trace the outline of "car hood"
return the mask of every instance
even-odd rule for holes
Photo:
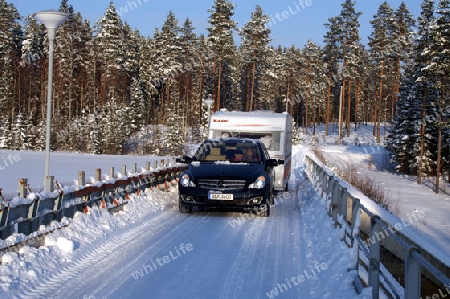
[[[189,170],[192,175],[194,179],[210,179],[219,178],[230,179],[247,180],[247,181],[256,179],[256,177],[264,172],[264,168],[262,164],[258,163],[222,163],[203,162],[199,163],[194,163],[189,166]]]

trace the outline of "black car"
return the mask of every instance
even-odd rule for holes
[[[186,156],[177,159],[177,162],[189,164],[188,169],[180,175],[178,184],[179,190],[179,212],[188,213],[198,209],[206,210],[213,209],[233,209],[255,213],[267,218],[270,214],[270,204],[273,204],[273,187],[274,167],[285,162],[281,160],[271,159],[263,143],[259,140],[253,139],[229,138],[225,139],[210,139],[203,142],[199,147],[193,157]]]

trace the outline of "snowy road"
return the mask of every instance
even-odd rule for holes
[[[63,237],[74,242],[73,252],[64,252],[64,247],[52,246],[25,249],[18,257],[12,256],[9,262],[0,266],[0,298],[7,298],[240,298],[370,298],[370,296],[356,295],[352,285],[355,272],[346,270],[350,264],[350,251],[339,239],[340,230],[336,230],[303,172],[303,156],[298,152],[294,159],[294,171],[289,184],[291,192],[279,194],[268,218],[252,217],[248,214],[222,212],[179,214],[177,210],[177,192],[151,191],[147,196],[135,197],[122,213],[111,215],[101,210],[94,210],[88,215],[81,214],[74,218],[69,227],[55,232],[53,238]]]

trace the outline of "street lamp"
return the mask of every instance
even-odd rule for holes
[[[65,21],[68,16],[67,14],[59,11],[53,10],[46,10],[35,13],[36,19],[46,26],[48,36],[49,44],[49,58],[48,85],[47,100],[46,123],[46,145],[45,152],[46,150],[45,167],[45,176],[44,180],[45,190],[50,192],[53,191],[53,177],[49,176],[50,147],[51,116],[52,110],[52,90],[53,68],[53,54],[54,42],[56,34],[56,29]]]
[[[211,97],[213,95],[209,94],[208,97],[209,98],[204,99],[204,103],[205,103],[208,109],[208,128],[209,130],[210,122],[210,114],[211,106],[213,105],[214,101]]]

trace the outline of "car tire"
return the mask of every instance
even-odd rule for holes
[[[182,203],[182,202],[180,198],[178,206],[180,214],[181,213],[191,213],[192,211],[191,207],[187,206]]]
[[[275,194],[274,194],[275,192],[273,188],[270,188],[271,192],[270,190],[269,199],[269,203],[270,205],[274,205],[274,200]]]
[[[258,213],[260,217],[269,217],[270,215],[270,204],[261,204],[259,208]]]

